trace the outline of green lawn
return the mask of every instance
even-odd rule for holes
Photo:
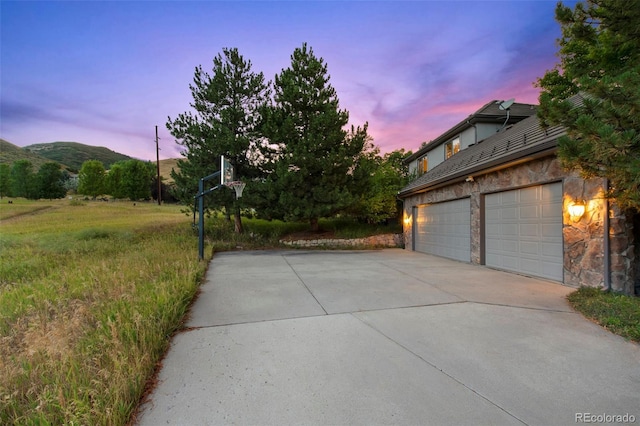
[[[605,292],[599,289],[583,287],[568,296],[569,303],[578,311],[588,318],[592,319],[605,328],[614,333],[633,341],[640,343],[640,298],[636,297],[617,294],[610,292]]]

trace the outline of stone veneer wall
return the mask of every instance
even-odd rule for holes
[[[620,211],[614,204],[609,211],[610,222],[609,233],[610,237],[611,287],[614,291],[640,295],[634,288],[640,278],[640,265],[638,265],[640,260],[635,256],[638,252],[636,238],[639,233],[637,229],[634,234],[634,226],[640,226],[640,220],[631,213],[625,213]]]
[[[564,171],[555,155],[475,177],[473,182],[461,182],[406,198],[404,204],[405,225],[404,230],[405,248],[412,250],[412,221],[413,207],[466,197],[470,197],[471,213],[471,263],[481,264],[481,198],[483,194],[554,182],[563,182],[563,222],[564,284],[572,286],[591,286],[600,287],[604,285],[604,220],[607,213],[602,184],[602,180],[597,179],[588,181],[581,179],[577,174]],[[610,220],[612,289],[633,295],[634,259],[632,224],[622,216],[614,214]],[[573,222],[568,213],[567,206],[577,199],[584,199],[587,203],[586,213],[579,221]]]
[[[606,205],[602,183],[600,179],[586,181],[574,175],[569,175],[564,178],[563,193],[563,209],[564,283],[573,287],[583,286],[604,287],[604,220],[606,213]],[[584,199],[586,206],[584,216],[575,223],[568,213],[568,207],[576,199]]]

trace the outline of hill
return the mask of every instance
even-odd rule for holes
[[[79,171],[83,163],[88,160],[98,160],[102,162],[107,170],[115,162],[132,159],[133,158],[116,152],[104,147],[97,147],[74,142],[53,142],[49,143],[34,144],[24,147],[23,149],[56,162],[67,165],[72,170]]]
[[[60,163],[63,167],[73,172],[78,172],[85,159],[96,159],[102,161],[107,169],[116,161],[127,160],[132,158],[102,147],[97,147],[71,142],[59,142],[36,144],[22,148],[0,138],[0,164],[11,164],[16,161],[25,159],[31,162],[35,172],[44,164],[53,161]],[[178,170],[177,158],[160,160],[160,173],[166,184],[174,183],[170,173],[172,169]]]
[[[171,176],[171,170],[174,169],[178,172],[179,168],[177,165],[177,161],[180,159],[174,158],[172,159],[168,159],[160,160],[160,174],[165,184],[169,184],[175,182]]]
[[[31,162],[35,171],[36,171],[44,164],[51,161],[51,160],[35,153],[26,150],[3,139],[0,139],[0,164],[7,164],[11,165],[14,162],[20,160],[27,160]]]

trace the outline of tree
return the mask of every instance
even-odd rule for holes
[[[599,177],[608,179],[610,184],[609,197],[614,198],[620,207],[640,212],[640,0],[619,1],[615,0],[591,0],[586,3],[577,3],[574,10],[559,3],[556,8],[556,19],[560,24],[563,36],[558,40],[560,62],[536,82],[541,89],[539,114],[544,126],[563,125],[567,133],[558,142],[558,155],[565,168],[578,170],[584,178]],[[580,94],[578,102],[571,96]]]
[[[97,196],[105,193],[105,174],[106,174],[104,166],[102,162],[98,160],[87,160],[82,165],[79,175],[78,193],[91,196],[95,199]]]
[[[317,230],[319,217],[327,217],[345,209],[353,203],[353,196],[350,190],[351,174],[356,158],[360,155],[367,140],[367,126],[356,128],[352,127],[350,132],[344,131],[349,119],[348,111],[339,109],[339,101],[335,90],[329,83],[330,77],[323,59],[315,57],[312,49],[305,44],[300,48],[296,48],[291,57],[291,66],[275,76],[274,90],[275,94],[272,105],[266,109],[263,132],[269,141],[268,149],[263,150],[263,155],[271,160],[263,192],[264,199],[263,208],[267,210],[269,216],[282,216],[288,220],[308,220],[313,230]]]
[[[27,160],[16,160],[12,165],[10,176],[11,188],[11,192],[14,197],[21,197],[33,199],[38,198],[35,189],[35,181],[32,163]]]
[[[124,195],[133,201],[148,199],[151,197],[151,192],[150,187],[153,174],[153,170],[149,163],[133,159],[124,161],[123,164],[122,183]]]
[[[354,191],[357,195],[356,201],[350,209],[351,214],[370,223],[375,223],[398,217],[402,210],[402,203],[397,200],[397,192],[409,182],[408,167],[402,163],[402,159],[411,154],[403,149],[396,150],[381,156],[379,148],[370,143],[357,163],[354,173]]]
[[[0,164],[0,198],[5,197],[11,197],[11,183],[10,179],[11,175],[11,168],[8,164],[2,163],[4,164]]]
[[[175,193],[180,196],[185,203],[192,203],[197,191],[199,179],[219,170],[220,155],[224,155],[235,167],[236,179],[250,180],[257,175],[255,160],[252,154],[260,142],[257,126],[260,120],[260,109],[268,95],[269,88],[262,73],[255,73],[251,70],[252,64],[241,56],[236,48],[226,48],[213,59],[212,75],[207,74],[200,66],[196,68],[193,83],[189,86],[193,99],[191,106],[195,111],[182,113],[175,119],[168,118],[167,129],[185,149],[182,153],[187,160],[177,162],[180,172],[171,172],[177,187]],[[214,199],[230,206],[233,201],[232,192],[227,190],[212,194]],[[239,199],[231,207],[234,212],[236,232],[242,233]]]
[[[123,183],[124,179],[124,170],[123,161],[119,161],[111,165],[108,173],[105,178],[105,191],[114,198],[118,199],[122,199],[127,197]]]
[[[42,198],[54,199],[65,198],[67,191],[64,185],[63,178],[63,174],[59,163],[53,162],[47,162],[41,166],[35,178],[37,187],[38,197]]]

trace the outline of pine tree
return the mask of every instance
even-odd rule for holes
[[[537,85],[541,87],[539,115],[545,125],[563,125],[567,130],[567,135],[559,140],[558,156],[566,168],[579,170],[585,178],[595,177],[608,178],[611,189],[608,196],[615,199],[619,206],[640,212],[640,0],[592,0],[585,3],[576,3],[574,10],[559,3],[556,9],[556,20],[561,24],[562,38],[558,40],[560,63],[538,80]],[[578,95],[579,102],[572,101],[572,95]]]
[[[366,128],[352,128],[349,133],[344,129],[349,120],[348,111],[339,109],[339,101],[335,90],[330,84],[327,66],[322,58],[317,58],[306,43],[294,51],[291,57],[291,66],[275,76],[273,104],[267,110],[263,131],[268,140],[270,150],[264,152],[265,157],[271,158],[272,162],[265,185],[263,210],[271,217],[282,217],[288,220],[308,220],[313,230],[318,230],[318,218],[328,217],[348,207],[354,200],[349,186],[352,179],[350,175],[355,160],[362,151],[367,138]]]
[[[167,127],[178,143],[185,148],[182,153],[187,159],[178,163],[179,171],[171,173],[177,186],[176,194],[181,197],[183,202],[192,202],[198,187],[198,180],[220,169],[220,156],[224,155],[235,166],[236,180],[246,180],[254,178],[256,174],[255,159],[252,155],[260,141],[257,128],[260,117],[259,111],[268,95],[268,87],[262,73],[255,73],[251,70],[252,64],[241,56],[236,48],[226,48],[214,58],[211,76],[200,67],[196,67],[193,84],[189,86],[193,99],[191,106],[195,112],[185,112],[173,120],[169,118]],[[231,191],[217,191],[211,196],[219,203],[230,204],[233,199]],[[242,223],[240,217],[239,199],[235,201],[234,210],[236,232],[242,232]]]

